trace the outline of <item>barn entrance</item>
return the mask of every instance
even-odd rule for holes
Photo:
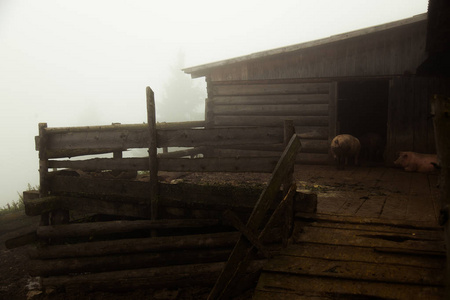
[[[337,112],[337,134],[350,134],[359,138],[367,133],[375,133],[379,134],[384,142],[386,142],[388,113],[389,80],[365,80],[363,81],[354,81],[338,82],[338,89]]]

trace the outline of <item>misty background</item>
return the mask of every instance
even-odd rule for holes
[[[202,120],[206,93],[204,78],[194,80],[180,70],[185,67],[189,67],[313,40],[410,17],[427,11],[428,0],[282,0],[276,1],[244,0],[215,1],[211,0],[173,1],[66,0],[0,0],[0,127],[1,135],[0,166],[0,207],[18,199],[18,195],[30,185],[38,185],[38,159],[33,137],[38,134],[38,123],[45,122],[51,127],[95,125],[108,125],[114,122],[129,124],[147,122],[146,111],[145,87],[149,86],[155,91],[157,121]]]

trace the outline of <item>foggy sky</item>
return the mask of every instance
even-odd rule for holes
[[[34,146],[34,136],[38,134],[38,122],[45,122],[51,127],[110,124],[114,122],[129,123],[146,122],[145,89],[147,85],[153,88],[156,100],[162,97],[164,85],[180,50],[185,54],[187,67],[313,40],[410,17],[426,12],[428,0],[329,0],[285,0],[272,1],[250,0],[153,1],[39,0],[0,0],[0,94],[1,104],[0,127],[2,140],[0,154],[0,207],[18,198],[17,193],[26,189],[28,183],[38,185],[38,158]]]

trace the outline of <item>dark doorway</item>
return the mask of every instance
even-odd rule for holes
[[[338,89],[337,116],[337,134],[350,134],[359,138],[368,133],[374,133],[379,135],[385,145],[387,130],[388,108],[389,80],[365,80],[363,81],[354,81],[338,82]]]

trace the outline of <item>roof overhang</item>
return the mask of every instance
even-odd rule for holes
[[[407,25],[426,20],[427,18],[427,13],[423,13],[409,18],[396,21],[375,26],[361,29],[320,39],[298,44],[283,47],[242,56],[192,67],[182,69],[186,74],[190,74],[192,78],[196,78],[206,76],[214,69],[237,63],[283,54],[327,44],[366,35],[372,33],[379,32]]]

